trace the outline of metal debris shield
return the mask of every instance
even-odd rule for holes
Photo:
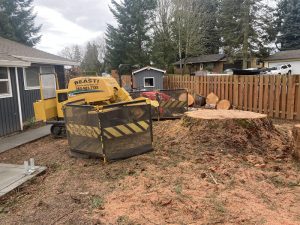
[[[158,101],[160,107],[156,108],[152,108],[152,118],[155,119],[165,119],[180,118],[184,113],[188,111],[188,93],[186,89],[177,89],[175,90],[166,90],[144,91],[135,91],[130,93],[130,94],[133,98],[144,97],[149,98],[149,99]]]
[[[152,150],[152,131],[151,110],[151,106],[143,100],[134,102],[110,105],[105,107],[100,111],[96,111],[94,107],[82,105],[66,105],[64,110],[66,127],[69,144],[72,152],[84,154],[90,156],[104,157],[107,161],[122,159],[145,153]]]

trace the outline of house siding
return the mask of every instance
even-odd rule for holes
[[[65,75],[64,66],[57,65],[56,67],[55,65],[55,71],[57,75],[58,79],[59,87],[61,89],[65,89],[67,84],[66,85],[65,79]]]
[[[23,68],[18,68],[19,82],[20,90],[21,106],[22,110],[22,114],[23,122],[25,122],[33,118],[34,116],[34,114],[33,103],[41,99],[40,95],[40,91],[39,89],[35,90],[25,90]]]
[[[134,82],[134,88],[139,89],[153,90],[154,89],[163,89],[163,75],[165,75],[161,72],[153,70],[145,70],[140,72],[139,72],[133,75]],[[146,77],[154,77],[154,83],[155,87],[153,88],[145,88],[144,85],[144,78]]]
[[[18,97],[16,77],[18,76],[19,89],[20,93],[20,104],[21,106],[23,123],[28,121],[34,118],[34,112],[33,103],[41,99],[40,93],[40,89],[32,90],[25,90],[24,76],[23,72],[23,68],[19,67],[21,68],[17,68],[17,74],[15,74],[15,68],[9,68],[10,73],[12,93],[12,97],[4,98],[0,98],[0,136],[4,136],[21,130],[19,110],[19,106]],[[55,66],[55,71],[57,74],[60,89],[65,88],[64,66]]]
[[[12,97],[6,98],[0,98],[0,136],[3,136],[17,131],[21,129],[20,124],[18,105],[17,89],[16,84],[16,79],[15,68],[9,68],[11,81],[12,95]]]

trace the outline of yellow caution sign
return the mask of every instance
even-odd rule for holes
[[[98,127],[88,126],[81,125],[75,124],[67,124],[66,127],[67,131],[72,135],[87,137],[94,138],[98,138],[100,136],[101,132],[99,128]]]
[[[108,127],[103,129],[103,135],[108,139],[119,138],[124,136],[133,135],[133,134],[146,132],[149,129],[150,125],[150,121],[148,120],[144,120],[146,121],[142,121],[131,123],[125,124],[112,127]]]
[[[112,127],[103,128],[103,134],[107,139],[118,138],[125,136],[132,135],[138,133],[142,133],[148,131],[148,130],[150,126],[150,121],[148,120],[144,120],[146,121],[142,121],[131,123],[125,124]],[[97,127],[74,124],[69,123],[71,124],[66,124],[66,128],[68,132],[72,135],[87,137],[92,138],[98,138],[101,134],[101,129]]]

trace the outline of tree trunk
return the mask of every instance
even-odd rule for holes
[[[243,53],[243,69],[247,69],[248,56],[249,42],[248,43],[250,28],[250,9],[251,5],[250,4],[250,0],[246,0],[244,6],[244,21],[243,25],[244,29],[243,44],[242,55]]]

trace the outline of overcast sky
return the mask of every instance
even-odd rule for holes
[[[43,25],[41,30],[42,38],[40,42],[36,47],[39,49],[55,54],[61,51],[65,47],[76,44],[83,45],[88,41],[104,35],[107,23],[114,24],[116,23],[109,9],[110,0],[34,0],[35,13],[37,13],[36,24],[41,24]],[[275,0],[263,0],[274,6]]]
[[[37,13],[36,24],[41,24],[43,25],[41,30],[42,38],[40,42],[36,47],[39,49],[56,54],[65,47],[75,44],[83,45],[88,41],[104,34],[107,23],[115,23],[113,16],[109,9],[110,0],[38,0],[34,0],[35,13]]]

